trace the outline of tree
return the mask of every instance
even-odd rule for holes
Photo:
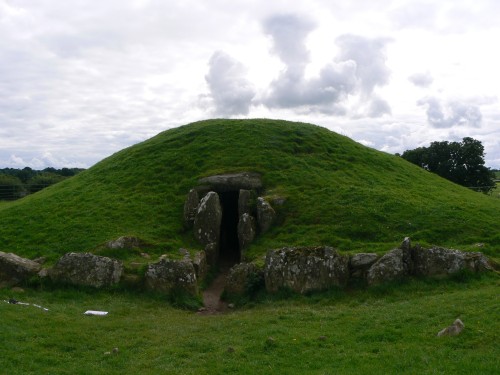
[[[494,173],[484,165],[484,148],[481,142],[470,137],[466,137],[460,142],[432,142],[429,147],[420,147],[413,150],[407,150],[401,156],[405,159],[427,170],[456,183],[484,193],[488,193],[495,188]]]
[[[23,194],[24,190],[23,185],[20,179],[14,176],[9,175],[5,174],[0,174],[0,200],[12,200],[20,198]]]
[[[33,177],[28,183],[28,189],[30,193],[34,193],[63,180],[65,177],[53,173],[47,172],[41,172]]]

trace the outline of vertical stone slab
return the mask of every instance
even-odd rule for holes
[[[238,214],[240,218],[245,214],[250,214],[250,207],[251,191],[243,189],[239,189],[238,208]]]
[[[268,202],[264,198],[260,197],[257,200],[257,219],[259,228],[261,233],[267,232],[275,220],[276,214],[274,210]]]
[[[222,211],[218,194],[214,192],[209,192],[200,200],[194,221],[194,234],[196,239],[205,247],[210,244],[215,244],[215,250],[217,251],[220,244],[220,234],[222,215]]]
[[[240,217],[238,225],[238,237],[240,249],[243,252],[250,244],[255,239],[256,233],[256,225],[255,218],[247,213],[243,213]]]
[[[196,215],[199,203],[199,198],[198,193],[195,189],[191,189],[188,194],[184,205],[184,222],[188,227],[192,226]]]

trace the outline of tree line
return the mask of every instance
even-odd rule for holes
[[[18,199],[41,190],[47,187],[79,173],[85,169],[78,168],[66,168],[58,169],[51,167],[46,168],[42,170],[35,170],[29,167],[22,168],[24,169],[6,168],[0,169],[0,200],[13,200]]]
[[[451,181],[474,190],[486,193],[490,192],[496,187],[495,178],[495,171],[485,166],[484,155],[484,148],[481,142],[470,137],[466,137],[460,142],[450,142],[446,141],[436,142],[432,142],[429,147],[421,147],[411,150],[407,150],[400,156],[408,161]]]

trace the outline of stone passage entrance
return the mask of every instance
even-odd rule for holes
[[[257,196],[262,192],[262,182],[259,174],[245,172],[243,173],[211,176],[199,180],[199,185],[189,191],[184,208],[184,218],[186,225],[193,228],[196,239],[204,246],[208,264],[214,266],[233,265],[240,262],[244,256],[244,251],[254,239],[258,229],[261,234],[268,230],[274,219],[274,210],[265,199]]]
[[[219,198],[222,212],[222,216],[220,230],[220,241],[219,262],[232,266],[233,265],[240,262],[241,258],[240,246],[238,236],[238,226],[239,218],[238,209],[239,191],[219,192]]]

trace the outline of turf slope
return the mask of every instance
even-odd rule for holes
[[[96,251],[105,242],[123,235],[135,235],[150,244],[149,253],[156,254],[176,251],[180,246],[198,248],[190,230],[183,229],[182,213],[185,196],[201,177],[219,173],[250,171],[262,173],[266,197],[279,196],[286,198],[286,204],[278,209],[279,223],[253,244],[248,253],[250,258],[257,258],[270,248],[297,245],[332,245],[343,251],[386,251],[409,235],[415,241],[472,250],[479,243],[483,244],[481,251],[496,258],[500,252],[500,200],[463,188],[413,165],[400,158],[363,146],[345,137],[315,125],[267,119],[233,120],[220,119],[197,122],[163,132],[148,140],[120,151],[78,175],[18,201],[0,205],[0,250],[31,258],[44,255],[52,262],[67,251]],[[111,254],[126,260],[136,257],[136,253]]]

